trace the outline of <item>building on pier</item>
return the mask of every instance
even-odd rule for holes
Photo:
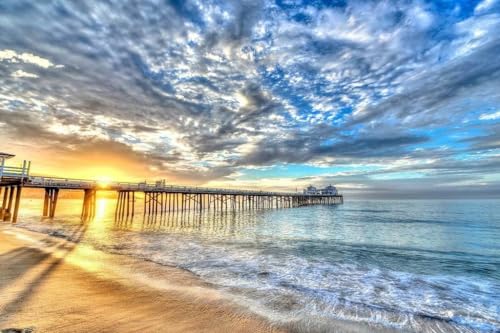
[[[319,193],[316,187],[315,187],[311,185],[309,186],[305,189],[303,191],[304,194],[307,195],[314,195],[319,194]]]
[[[328,185],[328,186],[322,189],[320,189],[320,194],[325,195],[337,195],[338,192],[335,186],[331,185]]]
[[[6,160],[11,158],[15,156],[15,155],[2,152],[0,152],[0,178],[2,177],[5,166],[5,164]]]
[[[337,195],[338,193],[336,187],[332,185],[328,185],[327,187],[321,189],[317,189],[317,188],[311,185],[302,191],[306,195]]]
[[[24,179],[29,176],[30,162],[26,161],[23,162],[22,166],[18,167],[6,166],[6,160],[13,158],[15,155],[8,153],[0,152],[0,183],[7,180],[11,181],[14,180],[18,180],[20,181]]]

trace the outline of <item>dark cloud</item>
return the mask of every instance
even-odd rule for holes
[[[472,151],[484,151],[491,150],[493,151],[500,148],[500,123],[495,124],[488,127],[481,127],[482,132],[479,136],[468,137],[461,140],[462,142],[467,143],[470,147],[469,149]]]
[[[377,158],[381,159],[389,157],[394,157],[403,156],[410,152],[409,148],[417,144],[427,141],[429,139],[421,136],[369,137],[357,139],[339,137],[336,143],[328,144],[323,144],[319,139],[311,139],[306,136],[276,142],[270,141],[262,141],[256,148],[241,161],[242,165],[266,165],[283,162],[290,163],[304,163],[326,157],[339,158]]]

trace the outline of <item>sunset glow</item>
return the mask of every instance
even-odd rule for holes
[[[110,176],[100,176],[96,177],[97,182],[99,187],[102,188],[107,188],[113,180]]]

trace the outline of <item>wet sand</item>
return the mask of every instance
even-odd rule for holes
[[[188,272],[175,268],[166,267],[119,255],[106,254],[63,239],[35,233],[4,225],[0,227],[0,331],[9,328],[33,328],[35,332],[274,332],[280,331],[261,318],[232,303],[219,292],[211,288]]]

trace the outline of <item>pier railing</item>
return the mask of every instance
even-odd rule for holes
[[[30,162],[24,161],[22,166],[18,167],[9,166],[5,165],[3,159],[1,164],[0,162],[0,180],[3,178],[9,178],[24,179],[28,177],[29,177],[30,166]]]
[[[112,182],[106,183],[93,180],[50,177],[46,177],[30,176],[24,185],[28,187],[46,188],[50,187],[66,189],[96,189],[103,190],[126,191],[151,192],[161,192],[195,194],[208,194],[245,195],[268,196],[304,196],[304,193],[294,192],[283,192],[247,190],[201,187],[189,186],[167,185],[161,182],[154,183],[142,182],[135,183],[131,182]],[[305,196],[323,196],[326,194],[309,194]]]
[[[294,195],[298,193],[261,191],[215,188],[204,187],[188,186],[169,185],[143,182],[139,183],[121,182],[116,182],[108,184],[108,187],[112,189],[133,191],[154,192],[188,193],[196,193],[219,194],[231,194],[235,193],[261,195]]]
[[[92,189],[98,187],[98,182],[94,180],[77,179],[50,177],[30,176],[24,185],[27,187],[38,187],[42,188],[49,187],[53,187],[69,189]]]

